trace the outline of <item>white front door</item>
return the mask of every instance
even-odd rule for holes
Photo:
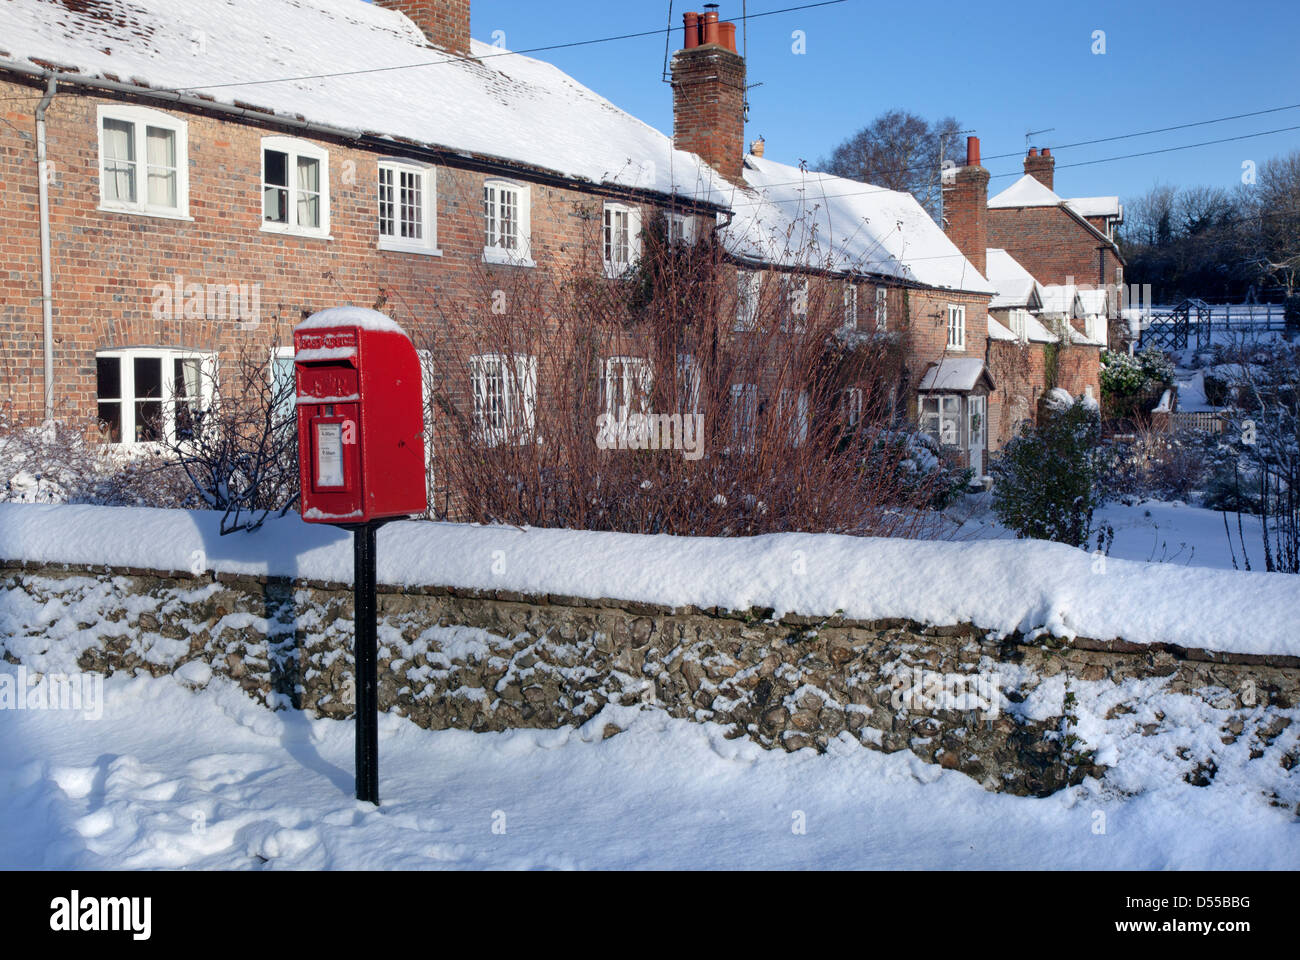
[[[971,395],[967,398],[968,414],[969,463],[977,479],[985,474],[985,461],[987,410],[987,397]]]

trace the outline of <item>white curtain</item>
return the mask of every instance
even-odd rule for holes
[[[151,206],[168,207],[177,207],[176,135],[174,131],[149,126],[146,130],[146,160],[148,167],[148,202]]]
[[[317,159],[305,157],[297,157],[297,182],[298,192],[297,199],[298,227],[318,228],[320,224],[320,163]]]
[[[103,167],[103,178],[104,200],[110,201],[134,203],[136,199],[135,171],[134,126],[131,122],[105,118],[104,122],[103,135],[104,154]]]

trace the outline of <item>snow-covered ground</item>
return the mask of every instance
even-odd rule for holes
[[[1109,523],[1116,533],[1107,558],[1156,564],[1168,564],[1233,571],[1234,553],[1239,570],[1243,570],[1242,537],[1252,570],[1262,570],[1263,560],[1259,517],[1242,515],[1239,534],[1237,514],[1229,514],[1230,539],[1225,531],[1223,514],[1218,511],[1174,501],[1146,501],[1133,505],[1114,502],[1105,504],[1095,515],[1095,524]],[[949,511],[950,516],[961,524],[950,534],[955,539],[1014,539],[1014,534],[997,523],[988,509],[988,495],[968,498],[962,506]]]
[[[1244,746],[1219,758],[1219,774],[1208,787],[1190,786],[1179,776],[1175,746],[1220,736],[1210,717],[1185,711],[1194,698],[1150,694],[1148,710],[1161,709],[1168,735],[1118,738],[1102,747],[1129,753],[1125,779],[1105,786],[1093,781],[1042,800],[988,793],[968,778],[902,752],[885,756],[844,737],[821,756],[809,748],[790,755],[724,737],[722,727],[669,718],[658,710],[610,707],[581,729],[480,734],[423,730],[395,716],[381,716],[381,807],[353,799],[351,723],[269,711],[220,678],[195,693],[174,677],[133,679],[120,676],[106,680],[104,715],[94,721],[69,712],[0,711],[0,866],[96,868],[405,868],[784,867],[1293,868],[1300,859],[1300,818],[1263,800],[1256,772],[1278,770],[1276,752],[1295,748],[1294,736],[1247,766]],[[602,740],[608,722],[627,728]]]

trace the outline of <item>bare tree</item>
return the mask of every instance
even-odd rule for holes
[[[957,140],[961,126],[955,118],[947,117],[932,124],[923,118],[908,111],[889,110],[834,148],[829,158],[820,162],[822,168],[838,176],[913,194],[932,216],[938,216],[942,183],[942,165],[946,158],[960,163]]]
[[[1263,276],[1281,285],[1288,299],[1300,292],[1300,150],[1272,158],[1260,167],[1256,184],[1243,188],[1242,194],[1246,199],[1246,213],[1251,219],[1247,233],[1249,240],[1251,261],[1256,264]]]

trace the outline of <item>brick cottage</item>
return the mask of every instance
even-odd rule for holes
[[[1105,283],[1122,279],[1109,207],[1013,189],[988,202],[977,142],[951,188],[947,234],[911,196],[771,161],[761,140],[744,149],[746,64],[736,49],[735,28],[711,12],[685,14],[681,47],[673,57],[674,136],[659,133],[548,64],[470,39],[468,0],[232,0],[222,5],[157,0],[90,5],[72,0],[9,0],[0,10],[0,225],[8,268],[0,275],[3,392],[21,415],[91,420],[101,440],[127,448],[178,435],[196,407],[207,404],[233,358],[261,350],[269,378],[289,376],[291,327],[319,308],[348,302],[393,314],[425,351],[429,376],[454,385],[464,409],[491,428],[528,415],[557,387],[536,373],[536,358],[477,355],[453,366],[432,344],[471,343],[497,292],[525,277],[619,274],[637,261],[643,228],[658,216],[680,240],[716,233],[736,281],[722,304],[736,338],[746,337],[757,300],[832,289],[848,333],[895,338],[903,359],[894,388],[898,407],[979,474],[1050,381],[1080,395],[1095,387],[1099,337],[1072,298],[1059,316],[1078,336],[1054,328],[1042,295],[1088,260]],[[609,357],[598,372],[611,407],[636,357]],[[1031,275],[1031,297],[1017,302],[993,266],[1011,259]],[[757,383],[730,385],[743,403],[767,389]],[[436,445],[441,427],[431,407],[429,431]]]

